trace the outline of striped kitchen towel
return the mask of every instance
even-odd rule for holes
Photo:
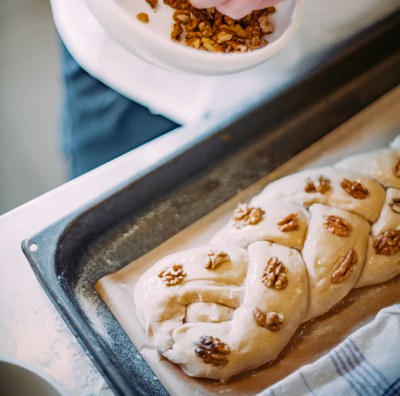
[[[373,321],[356,331],[343,342],[327,354],[314,363],[303,366],[283,380],[275,384],[259,394],[259,396],[290,396],[313,395],[317,396],[330,395],[340,396],[344,395],[349,396],[357,395],[364,396],[393,396],[400,395],[400,303],[381,310]]]

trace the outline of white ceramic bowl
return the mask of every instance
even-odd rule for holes
[[[160,0],[157,10],[153,11],[145,0],[86,0],[93,14],[106,30],[125,48],[140,58],[158,66],[171,70],[200,74],[211,75],[227,74],[242,71],[261,64],[276,54],[286,46],[296,31],[300,23],[303,5],[302,0],[286,0],[276,6],[277,11],[271,19],[275,27],[275,32],[268,36],[269,44],[262,48],[244,53],[222,54],[197,50],[175,42],[170,39],[173,9],[165,4]],[[150,17],[149,23],[145,24],[137,20],[136,15],[145,11]]]
[[[39,368],[29,363],[13,358],[4,355],[0,355],[0,395],[14,396],[68,396],[68,394],[61,384],[52,378]]]

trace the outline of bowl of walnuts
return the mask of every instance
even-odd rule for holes
[[[219,75],[239,72],[256,66],[264,62],[282,50],[290,41],[299,26],[302,14],[303,4],[302,0],[286,0],[274,6],[254,11],[240,19],[235,19],[223,14],[213,7],[202,9],[195,8],[188,0],[87,0],[90,9],[100,23],[122,46],[135,55],[153,64],[170,70],[207,75]]]

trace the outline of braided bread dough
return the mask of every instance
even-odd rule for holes
[[[148,337],[161,354],[181,367],[189,376],[210,378],[224,381],[237,374],[262,365],[276,358],[302,323],[326,312],[343,299],[353,287],[360,287],[387,281],[400,273],[400,149],[397,138],[392,147],[349,157],[332,166],[302,171],[271,183],[247,205],[241,203],[229,222],[213,237],[208,245],[175,253],[163,258],[140,277],[134,292],[138,318]]]

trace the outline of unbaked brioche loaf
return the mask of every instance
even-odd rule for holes
[[[188,375],[225,381],[236,374],[261,366],[277,357],[301,323],[325,313],[346,296],[351,289],[387,281],[400,273],[400,137],[388,148],[349,157],[333,166],[307,170],[280,179],[270,184],[247,204],[240,204],[234,212],[230,221],[212,239],[209,245],[175,253],[160,260],[140,278],[135,289],[135,298],[139,320],[151,341],[162,355],[180,366]]]

